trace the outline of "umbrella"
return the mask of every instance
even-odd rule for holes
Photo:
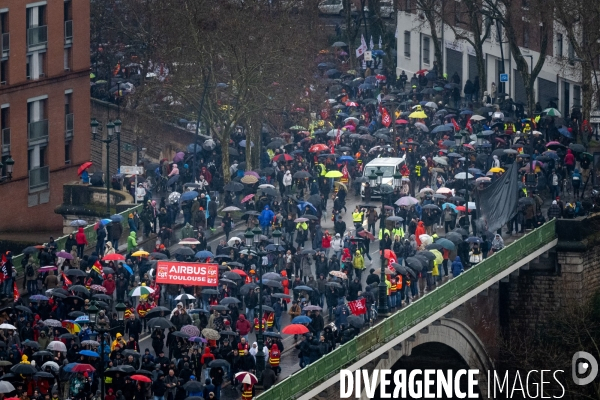
[[[59,366],[56,362],[52,361],[48,361],[43,364],[42,365],[42,369],[46,369],[44,368],[49,367],[53,370],[58,371],[60,367]],[[2,392],[0,388],[0,393],[2,393]],[[1,384],[0,387],[1,388]]]
[[[214,359],[216,360],[212,360],[208,365],[208,367],[213,368],[223,367],[227,367],[230,365],[226,360],[222,359]]]
[[[410,196],[406,196],[402,197],[393,204],[395,204],[399,206],[410,206],[418,204],[419,201],[415,198]]]
[[[189,256],[194,256],[194,250],[188,247],[181,247],[179,248],[178,248],[174,251],[173,252],[174,255]]]
[[[148,326],[154,329],[154,328],[167,329],[173,326],[175,326],[169,321],[163,317],[155,317],[157,318],[150,319],[148,322]]]
[[[253,385],[257,383],[258,383],[258,381],[257,377],[253,374],[252,373],[243,371],[244,372],[239,372],[235,374],[235,379],[240,382],[244,384]]]
[[[62,325],[60,321],[53,319],[48,319],[43,321],[43,324],[50,327],[54,327],[58,328],[62,327]]]
[[[49,298],[43,295],[32,295],[34,296],[30,296],[30,300],[35,301],[33,302],[44,301],[48,301],[49,299]],[[41,271],[41,268],[40,269]]]
[[[18,329],[14,326],[10,324],[6,323],[2,323],[1,325],[0,323],[0,329],[11,330],[15,330]]]
[[[293,174],[293,176],[294,179],[301,179],[310,178],[312,177],[311,174],[306,171],[299,171]]]
[[[110,218],[113,222],[122,222],[124,218],[121,215],[117,214],[113,214],[115,215],[111,215]]]
[[[188,294],[180,294],[179,296],[175,297],[175,300],[179,301],[180,300],[193,300],[197,299],[192,295]]]
[[[349,325],[355,328],[359,329],[363,327],[365,323],[365,322],[364,318],[357,316],[353,315],[346,318]]]
[[[27,375],[33,375],[38,371],[35,367],[28,363],[20,363],[15,365],[10,369],[14,374]]]
[[[78,169],[78,175],[80,175],[87,169],[94,164],[90,161],[83,163]]]
[[[168,258],[166,254],[157,252],[152,252],[154,253],[150,253],[150,256],[154,258],[154,259],[163,260],[167,260]]]
[[[192,200],[197,197],[198,197],[198,192],[194,191],[188,191],[184,193],[183,193],[180,198],[180,201],[187,201]]]
[[[206,328],[201,331],[201,332],[204,337],[209,340],[219,340],[221,336],[220,335],[216,330],[208,328]]]
[[[311,322],[313,320],[307,316],[301,315],[296,317],[290,322],[293,324],[307,324]]]
[[[162,306],[158,306],[153,308],[146,314],[148,315],[152,313],[159,312],[167,313],[168,311],[170,314],[171,310],[171,309]]]
[[[246,175],[240,180],[242,183],[249,184],[254,184],[260,180],[256,177],[252,175]]]
[[[133,297],[139,297],[137,296],[147,295],[151,294],[155,292],[155,290],[149,287],[145,286],[140,286],[135,288],[129,292],[129,295]]]
[[[200,329],[193,325],[185,325],[179,330],[182,332],[190,336],[199,336],[200,334]]]
[[[417,123],[413,124],[416,125],[414,126],[425,132],[429,132],[429,129],[425,124],[417,122]]]
[[[75,227],[80,227],[87,226],[88,224],[86,221],[77,219],[79,220],[75,220],[73,221],[68,225]]]
[[[147,251],[141,250],[140,250],[133,252],[131,255],[134,257],[145,257],[149,256],[149,253]]]
[[[195,254],[195,258],[201,259],[204,258],[214,258],[214,254],[212,252],[205,250],[204,251],[200,251]]]
[[[240,191],[242,191],[244,187],[243,184],[242,184],[238,182],[229,182],[228,184],[224,186],[224,190],[235,192]]]
[[[553,108],[548,108],[542,111],[543,114],[544,112],[547,116],[556,117],[560,117],[562,116],[560,112],[557,109]]]
[[[130,379],[142,382],[143,382],[149,383],[153,381],[148,377],[143,375],[137,374],[130,376]]]
[[[24,347],[25,346],[33,348],[31,349],[36,349],[36,351],[40,347],[38,343],[33,341],[27,340],[23,342]]]
[[[301,285],[293,288],[293,290],[303,290],[309,292],[313,291],[313,289],[312,288],[305,285]]]
[[[82,364],[78,364],[74,366],[71,368],[71,372],[83,373],[86,372],[93,372],[96,370],[95,369],[92,365],[83,363]]]
[[[81,342],[82,345],[99,346],[99,342],[94,340],[85,340]]]
[[[79,269],[69,269],[66,273],[67,276],[81,277],[85,277],[87,276],[86,272]]]
[[[570,145],[569,143],[569,149],[570,149],[575,152],[585,152],[586,149],[585,148],[583,145],[575,143],[571,143]]]
[[[306,326],[299,324],[290,324],[282,329],[280,333],[294,335],[300,334],[304,334],[309,332],[308,328]]]
[[[73,257],[70,253],[63,251],[61,251],[57,253],[56,254],[57,257],[72,260],[73,258]]]
[[[105,261],[116,261],[125,260],[125,258],[123,255],[116,253],[112,253],[114,254],[109,254],[103,257],[102,260]]]
[[[184,389],[188,392],[199,392],[203,390],[204,386],[199,382],[194,380],[195,381],[189,381],[183,385],[183,389]],[[185,400],[189,400],[189,397],[188,399]],[[132,378],[133,380],[133,375]]]
[[[81,355],[92,357],[100,357],[100,355],[96,352],[89,350],[83,350],[78,353]]]
[[[456,174],[454,178],[457,179],[472,179],[475,177],[469,173],[461,172],[457,174]]]
[[[29,308],[25,306],[18,305],[14,307],[16,309],[23,312],[30,314],[32,314],[33,313],[30,308]]]
[[[6,381],[0,381],[0,393],[8,393],[12,392],[16,390],[15,388],[10,382]]]

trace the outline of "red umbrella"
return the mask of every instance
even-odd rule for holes
[[[397,258],[395,254],[392,250],[388,249],[385,249],[384,252],[384,258],[392,258],[397,259]]]
[[[399,124],[408,124],[408,121],[403,119],[399,119],[394,123]]]
[[[463,144],[463,146],[470,149],[474,151],[476,149],[470,144]]]
[[[277,162],[286,162],[291,161],[294,159],[288,154],[281,154],[274,157],[273,160]]]
[[[358,235],[364,238],[368,238],[370,240],[375,240],[375,236],[371,233],[367,231],[363,230],[359,232],[358,231]]]
[[[107,261],[114,261],[125,260],[125,258],[124,256],[120,254],[114,253],[115,254],[110,254],[103,257],[102,260]]]
[[[147,382],[147,383],[151,382],[151,380],[150,378],[143,375],[136,374],[129,377],[133,380],[135,380],[143,382]]]
[[[417,70],[416,75],[423,75],[429,71],[426,69],[422,69],[418,71]]]
[[[287,334],[295,334],[293,335],[300,334],[304,334],[309,332],[309,330],[306,326],[299,324],[292,324],[285,327],[281,330],[282,333]]]
[[[234,269],[230,271],[233,272],[241,276],[246,277],[247,275],[248,274],[244,271],[240,269]]]
[[[348,107],[359,107],[359,104],[355,102],[351,101],[349,101],[344,104]]]
[[[241,203],[244,203],[252,199],[255,195],[256,194],[250,194],[246,196],[241,200]]]
[[[84,170],[88,169],[93,163],[90,161],[84,163],[79,167],[78,171],[78,175],[80,175],[82,174]]]
[[[257,377],[253,374],[252,373],[243,371],[244,372],[239,372],[235,374],[235,379],[242,383],[250,385],[254,385],[254,384],[258,383],[258,381]]]
[[[70,370],[73,372],[81,373],[86,372],[94,372],[95,370],[95,368],[89,364],[77,364]]]
[[[309,150],[309,152],[313,153],[323,151],[329,150],[329,148],[324,144],[316,144],[312,146],[311,146]]]
[[[384,81],[386,80],[386,76],[379,74],[377,74],[376,77],[377,80]]]
[[[457,206],[456,209],[457,211],[466,212],[466,210],[465,206]]]

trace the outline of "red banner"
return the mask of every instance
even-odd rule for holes
[[[362,299],[348,302],[348,306],[350,309],[353,315],[359,315],[366,314],[366,300],[367,299],[363,298]]]
[[[218,264],[200,263],[190,263],[174,261],[158,261],[156,272],[156,282],[167,284],[178,284],[196,286],[218,286]]]

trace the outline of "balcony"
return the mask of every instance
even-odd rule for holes
[[[71,113],[65,115],[65,140],[71,140],[73,137],[73,113]]]
[[[67,20],[69,21],[65,21],[64,34],[65,32],[65,44],[72,44],[73,36],[73,21],[71,20]]]
[[[39,120],[41,121],[31,122],[28,125],[28,133],[29,145],[41,144],[48,141],[48,120]]]
[[[2,58],[8,57],[10,48],[10,33],[2,33],[1,36],[1,44],[0,42],[1,48],[1,54]]]
[[[32,27],[27,30],[27,41],[29,49],[39,47],[46,47],[47,43],[47,26],[38,26],[36,27]]]
[[[11,129],[9,128],[4,128],[6,129],[2,129],[2,155],[9,155],[11,152]]]
[[[29,170],[29,191],[36,190],[42,190],[48,187],[49,181],[49,166],[43,166],[45,167],[40,167]]]

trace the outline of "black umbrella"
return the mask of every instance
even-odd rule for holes
[[[167,260],[168,258],[166,254],[158,252],[153,252],[149,254],[151,255],[150,256],[156,259],[161,260]]]
[[[38,351],[34,353],[33,353],[32,357],[52,357],[53,355],[53,353],[49,351],[43,350],[39,351]],[[39,349],[39,344],[38,347]]]
[[[86,314],[81,311],[73,311],[68,313],[68,316],[75,319],[76,318],[84,315]]]
[[[408,272],[407,268],[397,263],[392,263],[392,265],[397,272],[402,275],[404,275],[408,274]]]
[[[163,306],[156,306],[146,313],[149,315],[152,313],[159,313],[161,312],[166,313],[170,313],[171,311],[172,310],[168,308]]]
[[[37,369],[30,364],[22,363],[20,363],[15,365],[11,368],[11,372],[15,374],[28,375],[34,375],[37,371]]]
[[[468,232],[465,229],[461,228],[457,228],[452,232],[455,232],[463,236],[468,236]]]
[[[419,272],[423,269],[423,266],[420,260],[414,257],[409,257],[405,260],[408,267],[409,267],[414,270],[414,271]]]
[[[230,304],[237,304],[242,302],[238,299],[234,297],[225,297],[227,298],[223,298],[220,302],[219,301],[220,305],[226,306]]]
[[[417,256],[420,255],[421,255],[427,259],[427,260],[432,261],[436,259],[436,255],[429,251],[421,251],[416,254]]]
[[[102,300],[108,301],[112,301],[112,297],[108,295],[104,294],[95,294],[91,296],[93,297],[91,298]]]
[[[173,252],[173,254],[177,255],[186,256],[194,256],[195,252],[191,248],[187,247],[180,247]]]
[[[171,333],[173,336],[180,337],[186,339],[190,337],[190,335],[186,333],[180,331],[176,331]]]
[[[226,360],[222,359],[216,359],[212,361],[207,365],[211,368],[223,367],[227,367],[230,365]]]
[[[224,186],[224,190],[236,192],[238,191],[242,191],[244,187],[243,184],[242,184],[238,182],[230,182]]]
[[[293,177],[294,179],[298,179],[311,178],[311,174],[306,171],[299,171],[295,173],[294,173]]]
[[[220,335],[235,336],[239,336],[239,334],[230,330],[224,330],[218,333],[222,334]]]
[[[69,269],[65,274],[68,276],[81,277],[85,277],[87,276],[86,272],[79,269]]]
[[[172,324],[172,323],[165,318],[161,317],[155,317],[157,318],[150,319],[148,322],[148,326],[152,329],[156,328],[167,329],[175,325]]]
[[[39,349],[40,347],[40,345],[36,342],[28,340],[24,342],[23,341],[23,346],[31,347],[33,349]]]
[[[22,252],[24,254],[34,254],[40,251],[39,250],[39,249],[34,246],[28,246],[30,247],[26,247]]]
[[[29,314],[32,314],[32,312],[28,307],[20,305],[18,305],[14,307],[16,309]]]
[[[276,338],[283,339],[283,336],[281,334],[274,332],[263,332],[263,336],[272,337]]]
[[[235,156],[239,156],[239,153],[235,148],[229,147],[229,155]]]
[[[210,305],[210,310],[219,311],[229,311],[229,307],[224,305],[212,305],[211,307]]]
[[[440,244],[436,243],[432,243],[432,244],[426,246],[426,249],[431,250],[433,249],[438,250],[442,250],[443,248],[444,247]]]
[[[196,381],[188,381],[187,383],[183,385],[183,389],[184,389],[188,392],[198,392],[202,391],[204,387],[200,382]]]
[[[40,371],[34,374],[34,378],[53,379],[55,378],[54,375],[48,372],[42,371]]]
[[[84,286],[80,285],[73,285],[68,288],[68,290],[73,292],[78,293],[84,294],[87,296],[91,295],[90,294],[89,290]]]
[[[363,327],[365,323],[365,322],[364,318],[357,316],[352,315],[352,316],[347,317],[347,321],[349,325],[355,328],[359,329]]]
[[[250,284],[246,284],[240,288],[240,293],[241,295],[245,295],[249,294],[249,292],[257,288],[258,286],[258,284],[254,283],[248,283]]]

